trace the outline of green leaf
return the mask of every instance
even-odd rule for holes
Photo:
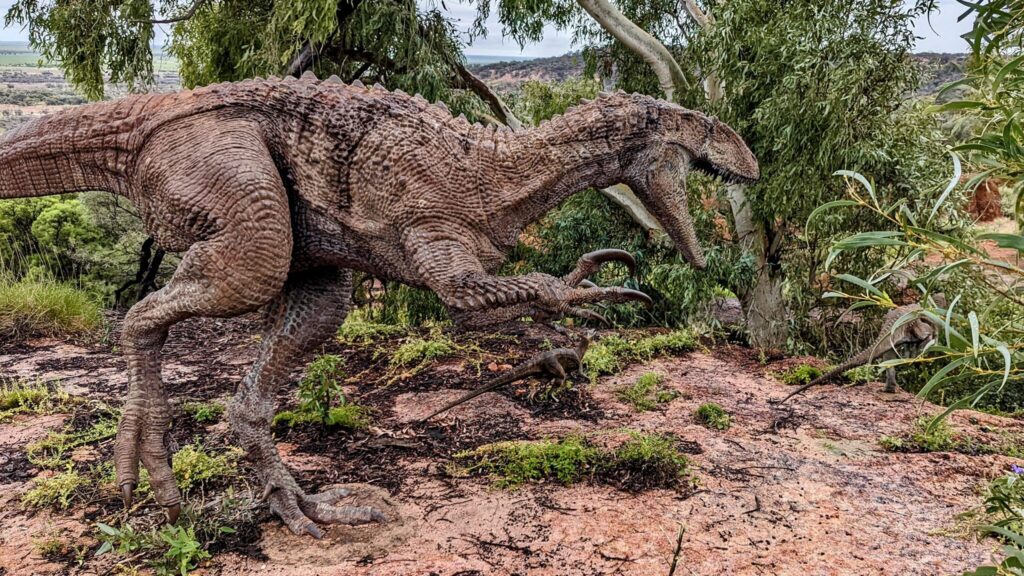
[[[978,350],[980,345],[979,340],[979,322],[976,314],[973,310],[968,313],[968,319],[971,327],[972,345],[974,357],[977,358],[978,354]]]
[[[98,522],[97,526],[102,533],[112,536],[116,536],[119,535],[119,531],[115,528],[109,525],[102,522]]]
[[[941,206],[946,200],[951,192],[953,191],[960,180],[962,172],[961,162],[957,154],[951,152],[950,154],[953,160],[954,172],[953,176],[944,191],[937,200],[930,213],[926,224],[931,222]]]
[[[875,193],[873,185],[862,175],[856,172],[845,170],[839,170],[833,173],[834,176],[841,176],[855,179],[862,184],[867,191],[875,205],[877,208],[879,205]]]
[[[860,204],[859,202],[852,200],[836,200],[822,205],[815,209],[809,216],[806,221],[805,228],[809,228],[812,221],[818,213],[838,207],[851,206],[856,206]]]
[[[928,107],[926,111],[932,113],[939,113],[959,110],[976,109],[986,108],[987,103],[982,101],[958,100],[945,103],[945,104]]]
[[[991,92],[994,94],[998,92],[1005,78],[1019,68],[1024,61],[1024,54],[1013,59],[1002,67],[996,74],[991,87]]]
[[[1024,235],[1000,233],[985,233],[977,236],[978,240],[994,240],[999,247],[1014,249],[1024,253]]]
[[[990,525],[981,527],[983,531],[999,534],[1008,540],[1014,543],[1019,547],[1024,547],[1024,536],[1004,527]]]
[[[944,381],[946,376],[950,373],[963,365],[969,358],[963,357],[947,364],[932,376],[921,390],[916,394],[919,398],[926,399],[933,389],[939,384]]]
[[[866,291],[877,296],[883,296],[882,292],[872,284],[858,277],[848,274],[838,274],[836,278],[856,285]]]
[[[105,541],[96,552],[94,556],[99,556],[107,553],[111,551],[113,547],[110,541]]]

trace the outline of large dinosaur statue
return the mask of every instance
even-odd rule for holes
[[[879,334],[871,344],[842,363],[838,366],[794,391],[777,403],[781,404],[812,387],[824,384],[852,369],[869,364],[877,360],[886,360],[911,357],[921,354],[928,345],[937,339],[940,328],[933,319],[922,314],[897,325],[901,318],[919,311],[923,308],[918,302],[893,308],[885,316]],[[883,392],[894,394],[897,390],[894,367],[887,367],[886,372],[886,385]],[[943,294],[935,294],[931,297],[938,307],[945,307],[946,303]]]
[[[494,275],[523,228],[578,191],[625,182],[659,220],[683,255],[697,268],[706,265],[688,212],[685,180],[691,166],[736,182],[759,178],[758,162],[738,135],[720,121],[644,95],[606,94],[536,128],[517,132],[474,125],[421,98],[331,78],[321,82],[310,74],[301,78],[257,79],[165,94],[146,94],[74,108],[29,122],[0,138],[0,199],[102,189],[128,198],[138,209],[147,230],[161,248],[184,253],[171,282],[129,309],[121,337],[130,386],[115,444],[116,480],[128,504],[139,478],[139,462],[148,470],[155,498],[175,521],[181,507],[164,440],[171,412],[160,374],[160,352],[171,325],[193,316],[229,317],[264,307],[269,319],[257,358],[229,409],[229,424],[257,470],[271,508],[296,533],[322,534],[316,523],[363,523],[384,518],[370,507],[336,505],[341,493],[306,495],[281,461],[269,430],[275,395],[304,354],[334,333],[351,306],[352,269],[435,291],[459,323],[472,329],[532,315],[586,314],[585,304],[647,299],[643,293],[618,287],[589,287],[580,283],[606,259],[621,259],[616,251],[581,261],[577,269],[563,278],[537,273],[504,278]]]

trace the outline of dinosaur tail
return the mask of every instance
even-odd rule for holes
[[[4,134],[0,139],[0,199],[35,197],[75,192],[101,190],[119,193],[128,161],[127,147],[131,132],[131,118],[118,118],[108,112],[116,112],[115,104],[99,103],[70,109],[32,120]]]
[[[429,415],[419,420],[420,423],[426,422],[436,416],[447,411],[480,395],[525,377],[532,374],[537,373],[537,369],[531,364],[526,364],[513,369],[498,377],[493,381],[485,385],[473,390],[440,408]]]

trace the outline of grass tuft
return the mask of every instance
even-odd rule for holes
[[[726,410],[716,403],[705,403],[696,410],[696,415],[699,421],[707,428],[723,431],[728,429],[731,425],[731,417]]]
[[[207,450],[199,443],[184,446],[172,456],[172,468],[178,487],[184,492],[212,481],[229,477],[237,474],[237,464],[242,454],[242,449],[233,448],[221,453],[213,453]]]
[[[952,451],[971,448],[958,441],[953,430],[945,420],[937,422],[931,430],[928,429],[932,422],[932,417],[922,416],[915,421],[913,430],[908,437],[882,436],[879,440],[880,446],[887,451],[898,452],[937,452]]]
[[[433,330],[427,338],[412,337],[394,351],[390,359],[390,365],[394,368],[403,368],[415,365],[419,367],[433,360],[452,355],[456,350],[455,344],[438,330]]]
[[[662,404],[667,403],[680,396],[679,391],[663,389],[661,385],[665,379],[662,375],[654,372],[649,372],[640,376],[633,385],[624,388],[618,392],[619,399],[629,404],[639,412],[651,411]]]
[[[71,286],[51,281],[21,280],[17,282],[0,278],[0,337],[20,339],[47,336],[80,336],[96,331],[103,323],[102,309],[99,303],[86,292]]]
[[[609,464],[604,471],[604,475],[614,480],[621,487],[633,490],[638,490],[657,487],[670,487],[675,486],[688,477],[689,460],[677,449],[676,439],[670,436],[632,432],[629,440],[615,449]]]

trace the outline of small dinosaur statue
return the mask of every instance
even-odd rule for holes
[[[781,404],[812,387],[823,384],[852,369],[872,363],[876,360],[887,360],[915,356],[923,352],[927,345],[937,338],[938,328],[932,319],[923,315],[895,326],[902,317],[922,310],[920,303],[912,303],[892,309],[886,314],[878,336],[870,345],[833,369],[794,391],[777,403]],[[894,366],[886,369],[886,385],[883,391],[893,394],[897,389]],[[931,297],[938,307],[945,307],[946,303],[943,294],[935,294]]]
[[[499,376],[493,381],[468,393],[421,419],[419,423],[425,422],[438,415],[447,411],[480,395],[516,381],[532,376],[546,375],[551,377],[550,386],[557,388],[563,386],[567,375],[575,371],[582,371],[582,360],[593,337],[593,331],[588,331],[574,348],[559,348],[541,352],[510,370]]]
[[[649,96],[607,92],[533,128],[517,131],[471,123],[425,98],[306,73],[302,77],[255,79],[163,94],[142,94],[67,109],[26,123],[0,137],[0,199],[43,196],[82,191],[108,191],[134,203],[156,247],[183,254],[172,280],[134,305],[124,318],[121,340],[129,386],[114,448],[116,484],[129,507],[142,465],[148,470],[154,497],[174,522],[182,506],[164,439],[173,412],[161,374],[161,352],[171,326],[192,317],[231,317],[263,309],[266,322],[257,357],[227,412],[231,430],[253,464],[271,508],[293,532],[322,536],[319,524],[380,522],[385,516],[368,506],[342,505],[340,493],[306,494],[280,458],[270,428],[277,392],[311,351],[332,336],[351,308],[353,270],[436,292],[460,326],[479,329],[528,316],[554,318],[567,315],[595,317],[588,305],[650,300],[644,293],[626,288],[585,286],[582,282],[605,262],[632,260],[623,250],[606,250],[583,255],[574,270],[562,277],[539,273],[503,277],[497,273],[524,228],[579,191],[625,183],[657,218],[683,256],[698,269],[707,265],[687,206],[686,179],[693,168],[735,183],[759,179],[759,163],[739,135],[719,120]]]

